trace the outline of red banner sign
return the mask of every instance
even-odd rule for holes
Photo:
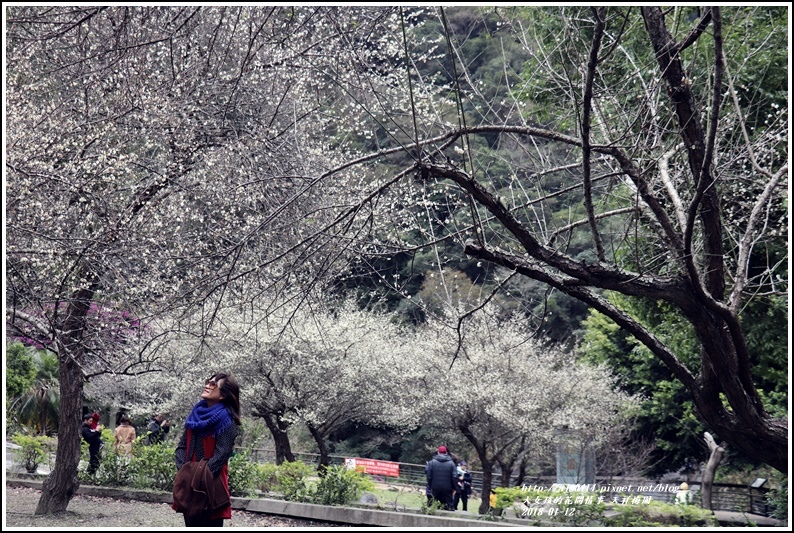
[[[394,462],[357,458],[346,458],[345,463],[348,468],[374,475],[379,475],[393,477],[399,477],[399,463]]]

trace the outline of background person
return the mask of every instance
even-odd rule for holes
[[[693,498],[688,485],[686,482],[682,482],[675,496],[674,501],[674,505],[688,505],[693,502]]]
[[[472,490],[472,474],[468,471],[466,461],[461,460],[458,466],[457,474],[458,478],[456,491],[454,496],[453,507],[457,511],[459,501],[462,502],[462,510],[467,512],[467,503]]]
[[[157,414],[149,421],[147,426],[148,434],[147,441],[149,445],[161,443],[170,430],[170,423],[166,420],[164,420],[162,414]]]
[[[89,461],[88,474],[93,475],[99,467],[100,461],[99,453],[102,444],[101,437],[102,426],[98,424],[92,430],[92,423],[93,421],[92,414],[87,413],[83,415],[83,424],[81,430],[82,438],[88,443]]]
[[[199,401],[193,408],[185,423],[185,428],[181,436],[175,452],[177,471],[188,461],[198,461],[208,457],[208,467],[214,477],[220,476],[228,495],[228,461],[232,454],[240,420],[239,385],[233,376],[223,373],[216,373],[206,381]],[[190,527],[223,527],[223,519],[231,519],[231,504],[210,516],[202,519],[190,520],[185,516],[185,526]]]
[[[501,509],[497,509],[498,497],[494,489],[491,489],[489,499],[489,511],[491,514],[496,516],[501,515]]]
[[[452,503],[452,498],[455,488],[457,480],[456,475],[456,467],[450,456],[446,447],[442,445],[438,447],[438,452],[431,461],[427,468],[427,481],[431,488],[433,499],[442,503],[445,510],[453,510]]]
[[[132,455],[136,433],[135,428],[131,425],[131,421],[128,415],[124,414],[120,417],[120,421],[114,432],[114,448],[120,455],[128,457]]]

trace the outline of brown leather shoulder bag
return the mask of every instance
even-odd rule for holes
[[[220,509],[230,505],[230,499],[227,491],[220,476],[214,478],[208,466],[208,459],[204,459],[196,462],[192,461],[186,462],[178,472],[175,480],[172,494],[175,512],[183,513],[189,520],[207,518]]]

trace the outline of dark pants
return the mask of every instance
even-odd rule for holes
[[[184,517],[185,527],[223,527],[223,519],[196,519],[190,520],[186,517]]]
[[[449,510],[453,510],[452,505],[452,490],[433,490],[433,499],[442,503],[444,509]]]
[[[92,475],[96,472],[100,464],[100,453],[99,448],[93,449],[89,448],[89,460],[88,473]]]
[[[462,510],[467,511],[468,494],[460,491],[456,491],[454,497],[453,502],[453,506],[454,510],[457,510],[459,501],[462,502]]]

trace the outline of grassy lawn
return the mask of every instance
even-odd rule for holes
[[[377,497],[379,505],[388,510],[394,509],[401,510],[405,508],[412,508],[419,509],[426,501],[425,491],[424,487],[419,488],[410,486],[400,486],[376,484],[376,488],[367,492]],[[477,510],[481,502],[479,498],[469,498],[467,507],[469,513],[477,515]],[[458,512],[462,513],[462,506],[459,502],[458,508]]]

